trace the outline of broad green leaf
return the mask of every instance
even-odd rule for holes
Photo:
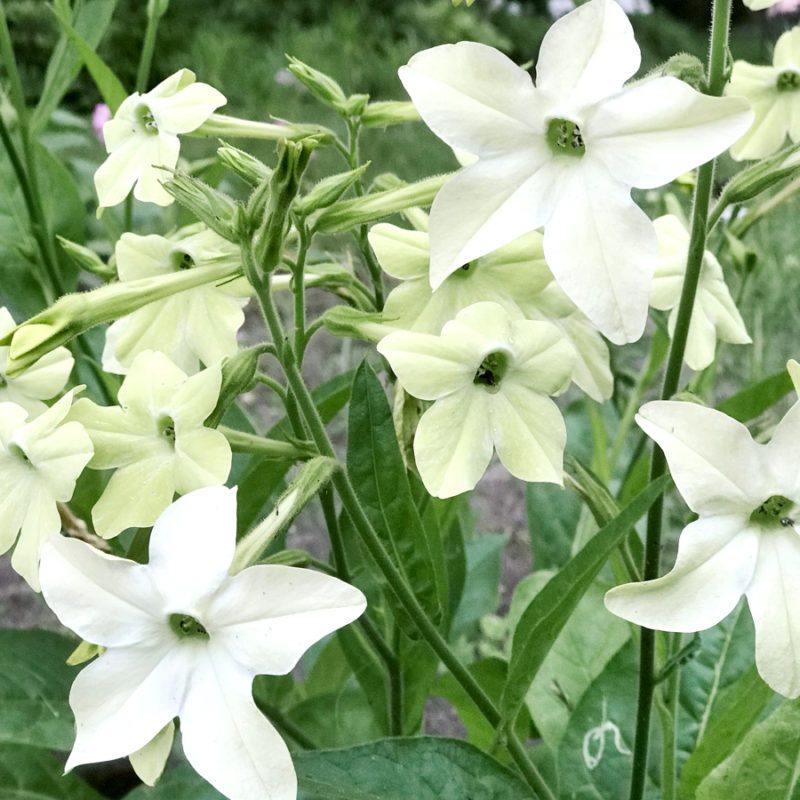
[[[697,790],[696,800],[796,800],[800,795],[800,700],[785,701],[765,720],[750,730],[733,753],[704,779]]]
[[[558,750],[558,772],[560,780],[560,797],[572,800],[621,800],[628,797],[637,703],[638,658],[635,644],[630,640],[611,660],[600,675],[585,692],[572,713]],[[658,775],[660,741],[651,731],[650,768],[644,796],[646,800],[660,800],[660,794],[654,786],[653,777]]]
[[[681,772],[678,794],[679,800],[694,800],[699,785],[712,770],[729,756],[750,731],[775,695],[759,675],[755,666],[751,666],[728,690],[720,700],[701,740],[686,762]]]
[[[118,77],[96,52],[96,48],[89,44],[75,29],[72,25],[69,15],[56,12],[55,16],[61,29],[77,52],[82,62],[88,70],[104,101],[109,107],[114,114],[128,94]]]
[[[63,765],[45,750],[19,745],[0,744],[0,797],[4,800],[103,800],[99,794],[74,774],[63,775]]]
[[[350,402],[348,427],[347,470],[366,514],[393,560],[395,565],[403,574],[431,619],[439,624],[444,616],[440,601],[442,584],[446,585],[446,569],[440,540],[434,540],[430,530],[426,531],[414,501],[404,462],[399,449],[390,407],[383,389],[371,367],[365,360],[356,371]]]
[[[627,623],[609,613],[603,603],[604,594],[610,587],[596,579],[580,600],[574,612],[559,634],[538,671],[525,698],[525,702],[536,728],[546,744],[555,752],[567,726],[571,709],[577,704],[584,692],[600,674],[611,659],[630,636],[630,629]],[[515,590],[508,619],[514,624],[531,601],[553,576],[553,572],[536,572],[522,580]]]
[[[488,533],[477,536],[466,543],[466,575],[460,604],[451,628],[451,639],[455,641],[462,635],[471,638],[477,634],[478,624],[481,618],[496,611],[500,600],[500,582],[502,563],[502,554],[508,537],[504,534]]]
[[[45,77],[43,89],[37,106],[31,118],[31,125],[35,132],[41,131],[80,71],[83,61],[69,42],[66,36],[62,36],[50,59]],[[108,27],[118,0],[86,0],[77,6],[77,11],[72,22],[73,28],[91,48],[96,48]]]
[[[71,748],[74,738],[73,716],[68,704],[69,689],[77,671],[66,664],[66,659],[76,646],[76,642],[54,633],[41,630],[24,630],[2,629],[0,633],[0,744],[11,743],[65,751]]]
[[[488,756],[465,742],[437,737],[412,738],[383,740],[344,749],[307,752],[296,755],[294,760],[299,782],[298,800],[436,800],[530,800],[531,793],[523,782]],[[126,800],[221,800],[222,796],[211,788],[185,764],[167,772],[162,780],[153,788],[139,787],[126,796]]]
[[[269,462],[257,456],[252,456],[248,466],[241,473],[237,482],[238,488],[238,531],[241,536],[255,525],[269,510],[272,497],[281,486],[290,465],[278,462]],[[349,399],[352,374],[346,373],[335,377],[320,386],[311,393],[324,422],[328,423],[345,405]],[[285,416],[265,434],[268,438],[284,440],[294,435],[289,420]]]
[[[533,559],[534,569],[541,570],[561,567],[569,560],[572,543],[580,515],[581,504],[575,495],[556,485],[543,483],[526,483],[525,488],[525,500]]]
[[[717,406],[718,410],[739,421],[746,422],[758,417],[765,411],[793,391],[793,384],[787,371],[784,369],[779,372],[745,388],[727,399]]]
[[[584,595],[608,559],[640,518],[663,492],[669,479],[666,475],[651,484],[593,537],[535,597],[523,613],[514,633],[508,678],[501,705],[501,711],[506,720],[512,720],[520,708],[532,682],[550,649]]]

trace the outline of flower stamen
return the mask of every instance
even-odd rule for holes
[[[188,614],[174,613],[169,616],[168,621],[171,628],[180,638],[203,638],[208,639],[209,635],[207,630],[200,621]]]
[[[785,513],[790,511],[794,505],[792,501],[785,497],[780,495],[775,495],[770,497],[755,509],[750,516],[750,521],[763,527],[773,527],[782,526],[787,527],[794,524],[794,520]]]
[[[554,154],[576,157],[582,157],[586,151],[585,142],[580,128],[576,122],[559,118],[555,118],[549,121],[546,137],[548,143]]]
[[[783,70],[778,76],[776,86],[779,92],[790,91],[797,91],[800,87],[800,72],[793,70]]]
[[[499,389],[500,383],[508,368],[509,364],[508,354],[498,351],[489,354],[485,357],[479,366],[473,379],[473,383],[482,387],[491,392],[495,392]]]

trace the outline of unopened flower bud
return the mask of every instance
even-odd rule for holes
[[[240,351],[234,355],[224,360],[222,364],[222,380],[219,397],[216,406],[204,423],[206,427],[215,428],[220,424],[225,413],[242,393],[248,390],[254,381],[259,359],[265,350],[260,346],[254,346]]]
[[[335,336],[353,338],[374,342],[380,341],[383,337],[397,329],[387,322],[383,314],[379,312],[368,312],[346,306],[338,305],[329,309],[323,314],[322,319],[325,328]]]
[[[321,101],[338,109],[346,104],[347,98],[342,88],[334,79],[322,72],[313,68],[296,58],[289,57],[288,70]]]
[[[110,264],[106,264],[94,251],[89,248],[71,241],[61,236],[57,236],[59,243],[70,259],[78,268],[92,273],[100,277],[106,282],[116,277],[116,271]]]
[[[664,76],[669,76],[677,78],[697,90],[702,92],[706,84],[705,68],[703,62],[695,56],[684,52],[673,55],[658,71]]]
[[[361,117],[365,110],[369,101],[369,94],[355,94],[348,97],[345,102],[336,108],[343,116],[352,117]]]
[[[228,168],[248,183],[254,187],[269,179],[272,172],[263,162],[246,152],[230,145],[224,144],[217,149],[217,154],[221,162]]]
[[[237,205],[234,200],[200,180],[177,171],[163,184],[165,189],[183,206],[209,227],[228,241],[237,242],[237,232],[235,222]]]
[[[327,177],[318,183],[304,196],[295,201],[294,210],[297,214],[304,217],[315,211],[331,206],[340,198],[342,194],[360,178],[369,166],[369,162],[350,171]]]
[[[366,127],[382,127],[409,122],[415,122],[420,120],[419,114],[412,102],[404,101],[380,101],[367,104],[361,116],[361,122]]]

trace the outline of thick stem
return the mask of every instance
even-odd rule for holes
[[[713,187],[715,159],[698,168],[692,215],[691,233],[685,277],[661,395],[662,400],[671,398],[678,389],[691,319],[706,245],[709,210]],[[652,706],[655,683],[655,631],[643,627],[640,643],[640,669],[636,726],[630,796],[630,800],[639,800],[643,797],[646,779]],[[731,0],[714,0],[713,4],[708,76],[708,95],[721,96],[726,78],[726,64],[731,8]],[[659,574],[663,509],[663,496],[651,506],[648,514],[643,575],[644,580],[656,579]],[[654,448],[650,470],[650,481],[655,480],[666,472],[666,460],[660,448]]]

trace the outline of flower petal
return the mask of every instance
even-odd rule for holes
[[[368,238],[382,269],[390,276],[403,280],[407,280],[422,277],[427,277],[430,259],[429,237],[426,232],[404,229],[392,224],[378,223],[370,229]]]
[[[152,740],[178,712],[185,690],[186,676],[192,653],[190,649],[176,646],[175,638],[164,624],[164,638],[153,644],[110,649],[82,670],[73,684],[70,694],[70,705],[75,715],[77,732],[75,744],[66,765],[67,772],[80,764],[106,761],[126,756],[139,750]]]
[[[691,509],[700,514],[721,515],[739,512],[748,515],[772,494],[766,464],[768,460],[760,445],[754,442],[745,426],[721,412],[691,402],[669,401],[656,401],[645,404],[636,416],[637,423],[663,450],[677,488]]]
[[[176,169],[180,148],[180,141],[176,135],[160,133],[158,135],[150,136],[142,142],[136,156],[140,166],[140,173],[133,192],[135,198],[144,202],[150,202],[163,207],[174,203],[174,198],[162,187],[162,182],[169,178],[169,170]]]
[[[544,148],[544,122],[538,110],[537,94],[529,75],[496,49],[485,45],[467,41],[434,47],[416,54],[398,73],[405,88],[423,119],[433,132],[451,146],[478,156],[494,155],[532,146],[534,139],[538,139]]]
[[[471,383],[483,355],[471,341],[460,343],[451,339],[445,340],[436,335],[402,331],[396,331],[383,338],[377,345],[378,352],[386,358],[403,386],[413,396],[425,400],[434,400],[448,395]]]
[[[781,34],[776,43],[773,54],[773,63],[775,67],[782,69],[800,69],[800,27],[795,27]]]
[[[172,503],[158,518],[153,528],[150,543],[149,569],[153,581],[160,589],[169,612],[205,616],[205,602],[218,588],[226,578],[234,553],[236,538],[236,490],[219,486],[193,491]]]
[[[665,184],[687,171],[706,162],[728,148],[747,131],[754,119],[747,100],[737,97],[714,98],[701,94],[682,81],[672,77],[662,77],[642,82],[603,103],[586,123],[587,152],[603,161],[612,175],[626,185],[641,188],[654,188]]]
[[[43,400],[48,400],[63,390],[74,365],[74,359],[68,350],[64,347],[59,347],[46,354],[13,380],[14,388],[32,399]]]
[[[626,80],[638,70],[641,56],[630,22],[620,6],[609,0],[591,0],[557,20],[546,33],[541,45],[536,70],[536,86],[558,101],[565,102],[576,110],[619,91]]]
[[[558,182],[564,169],[549,153],[528,148],[507,155],[484,159],[462,170],[439,191],[433,203],[430,220],[431,263],[430,268],[431,285],[435,289],[455,270],[472,260],[491,252],[536,229],[546,222],[553,208]]]
[[[188,133],[196,130],[211,116],[216,109],[226,104],[227,100],[223,94],[208,84],[198,82],[184,87],[169,97],[159,97],[150,92],[147,97],[148,104],[160,131],[176,134]]]
[[[566,428],[559,409],[552,400],[516,384],[501,385],[500,391],[490,397],[488,404],[491,434],[499,459],[512,475],[526,481],[536,481],[563,484],[563,454],[566,441]]]
[[[176,436],[175,447],[174,475],[176,492],[183,495],[201,488],[223,484],[229,476],[232,460],[231,447],[224,435],[219,431],[205,428],[198,428]]]
[[[157,351],[144,351],[135,358],[127,375],[118,393],[118,401],[120,406],[142,412],[152,417],[157,415],[162,409],[169,407],[186,380],[187,375],[165,355]]]
[[[61,521],[56,501],[44,485],[40,484],[30,492],[21,531],[12,555],[11,562],[12,567],[29,585],[35,592],[40,590],[39,568],[41,548],[50,535],[58,534],[61,529]]]
[[[142,135],[134,135],[121,142],[99,167],[94,176],[94,182],[100,208],[115,206],[127,197],[140,175],[142,168],[140,154],[142,146]],[[108,128],[114,120],[111,120],[103,129]]]
[[[90,438],[83,426],[77,422],[65,422],[45,437],[32,441],[26,451],[29,458],[56,501],[68,502],[71,498],[78,478],[92,457],[93,449]]]
[[[103,538],[112,538],[127,528],[152,526],[159,515],[171,502],[175,491],[172,459],[164,456],[155,456],[134,462],[118,469],[112,476],[99,500],[92,509],[92,518],[96,533]]]
[[[598,402],[602,402],[612,396],[614,387],[614,379],[610,366],[610,356],[608,346],[597,330],[581,312],[577,311],[572,315],[555,322],[562,330],[565,336],[574,348],[576,356],[572,379],[576,385],[590,397]]]
[[[212,637],[223,645],[237,662],[253,674],[283,675],[291,672],[307,649],[327,635],[355,620],[366,609],[366,597],[356,588],[335,578],[312,570],[276,565],[262,565],[249,568],[225,581],[209,604],[207,619]]]
[[[786,697],[795,698],[800,696],[800,609],[800,539],[795,528],[787,527],[762,535],[754,577],[746,595],[754,622],[756,637],[756,663],[759,673],[769,686]]]
[[[149,576],[147,566],[103,553],[83,541],[54,535],[42,547],[40,577],[44,598],[64,626],[74,631],[85,640],[104,647],[121,647],[136,644],[152,644],[158,641],[165,626],[165,619],[159,613],[160,598]]]
[[[292,760],[285,743],[269,721],[258,710],[252,698],[252,676],[233,662],[221,648],[210,647],[201,661],[194,666],[187,693],[180,712],[183,750],[190,763],[201,776],[231,800],[296,800],[297,782]]]
[[[471,384],[465,388],[435,402],[421,417],[414,438],[414,456],[425,488],[433,496],[443,498],[451,497],[474,488],[486,469],[491,459],[493,448],[488,413],[489,394],[482,389]]]
[[[221,367],[214,365],[188,378],[177,390],[168,407],[176,427],[176,432],[179,436],[183,429],[189,429],[201,426],[214,409],[219,398],[222,380]]]
[[[551,322],[543,321],[517,320],[512,323],[512,338],[514,350],[514,366],[507,376],[508,382],[529,388],[534,391],[553,395],[561,392],[567,387],[574,368],[575,360],[574,349],[565,338],[560,328]]]
[[[800,446],[800,403],[796,402],[787,412],[774,430],[771,440],[765,446],[765,461],[770,471],[775,486],[781,488],[774,493],[781,493],[795,501],[800,501],[800,475],[796,467],[798,450]]]
[[[588,162],[572,172],[562,183],[559,201],[545,229],[544,247],[548,263],[560,287],[575,304],[608,339],[617,344],[636,341],[641,337],[647,319],[649,290],[657,254],[657,240],[652,224],[646,214],[632,201],[628,188],[614,180],[600,164]]]
[[[659,579],[619,586],[606,593],[605,604],[610,612],[631,622],[651,629],[678,632],[692,632],[704,630],[716,624],[735,608],[752,579],[759,547],[759,534],[747,526],[747,519],[740,516],[722,516],[697,520],[686,527],[681,535],[676,563],[672,571]]]

